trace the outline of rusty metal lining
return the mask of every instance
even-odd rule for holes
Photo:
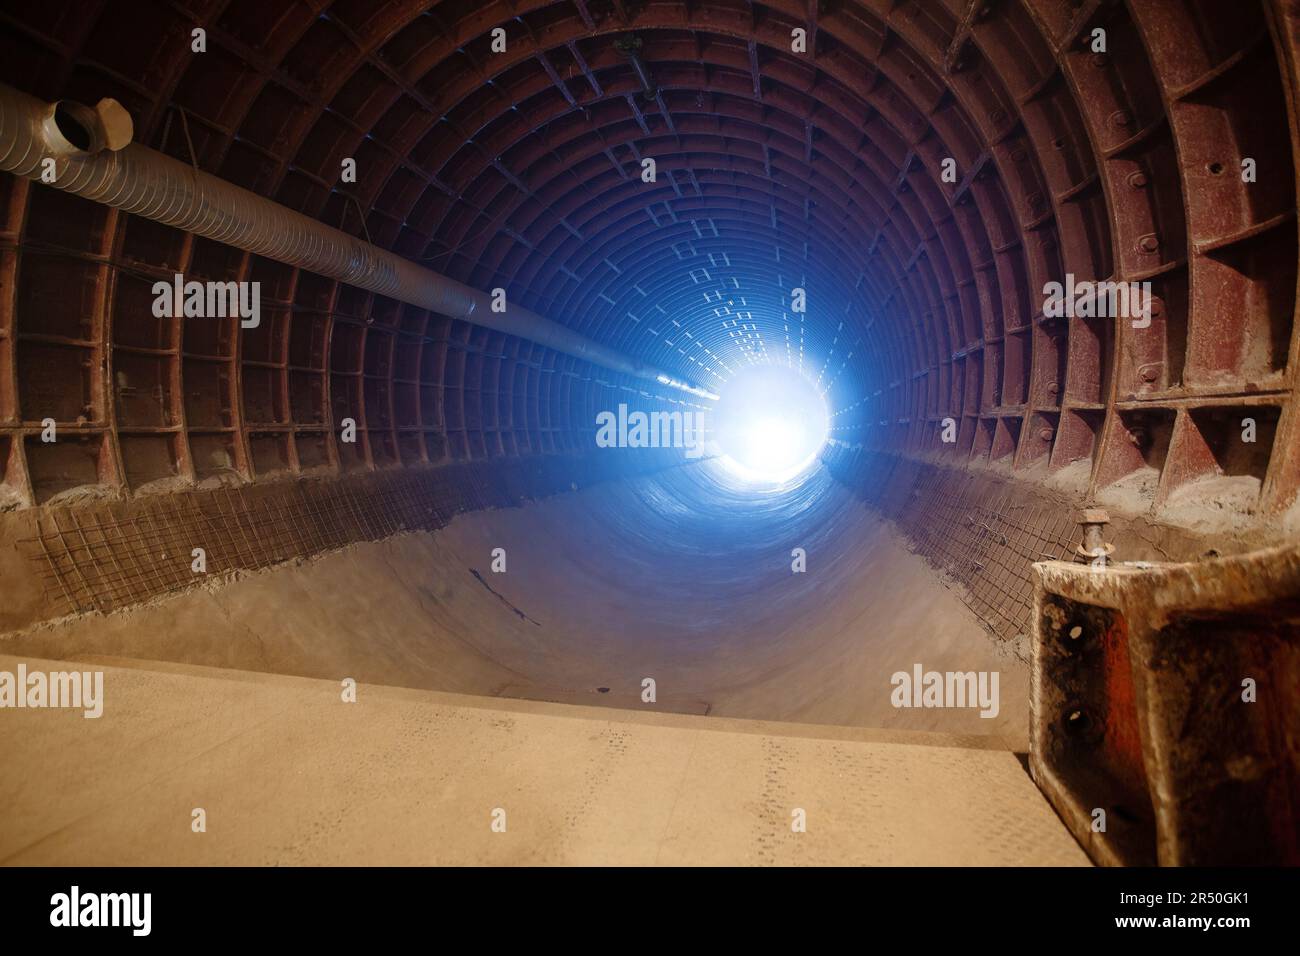
[[[1228,499],[1227,523],[1260,522],[1290,506],[1300,482],[1295,412],[1294,16],[1271,5],[1092,4],[1075,9],[1037,0],[965,6],[906,1],[887,16],[869,3],[840,3],[818,15],[806,54],[791,50],[790,29],[808,24],[802,3],[780,0],[721,17],[709,5],[494,3],[159,6],[159,15],[116,31],[107,8],[71,17],[19,5],[3,13],[4,79],[42,97],[120,98],[148,145],[480,289],[501,286],[532,310],[565,318],[576,332],[682,377],[715,384],[751,358],[799,363],[829,390],[841,441],[1046,481],[1181,522],[1189,500]],[[171,330],[156,377],[177,407],[165,425],[144,425],[118,410],[110,367],[131,346],[134,276],[178,267],[246,278],[269,270],[254,257],[231,258],[209,244],[49,199],[42,190],[6,184],[0,312],[0,425],[5,494],[24,504],[49,497],[36,486],[65,467],[28,442],[46,372],[71,379],[87,366],[84,477],[127,490],[168,475],[186,480],[223,453],[244,477],[549,450],[583,441],[571,386],[532,372],[550,361],[524,350],[523,371],[431,342],[459,340],[446,317],[409,312],[292,270],[276,275],[289,341],[340,337],[348,371],[243,355],[240,343],[192,357]],[[1147,335],[1110,320],[1047,320],[1039,290],[1064,278],[1152,281],[1158,311]],[[23,317],[44,296],[76,297],[87,324],[42,342]],[[215,377],[224,393],[218,417],[194,423],[177,397]],[[359,455],[330,438],[341,417],[354,417],[368,433]],[[653,100],[616,41],[632,33],[658,94]],[[402,355],[422,339],[430,356],[413,375],[372,355]],[[290,392],[290,408],[261,421],[257,392]],[[1256,419],[1260,438],[1242,452],[1224,422]],[[797,282],[810,288],[817,308],[798,315],[783,307]],[[355,157],[366,174],[347,188],[337,181],[340,159]],[[483,377],[500,384],[501,408],[481,409]],[[463,344],[515,357],[519,346],[495,339]],[[180,38],[205,28],[210,50],[198,56]],[[537,427],[494,426],[505,406]],[[1262,177],[1252,185],[1236,174],[1247,157]],[[61,425],[76,426],[80,409],[54,409]],[[642,159],[657,161],[657,181],[641,181]],[[493,52],[490,31],[505,28],[507,51]],[[948,417],[959,429],[955,444],[940,441]],[[941,177],[943,159],[956,160],[955,182]]]

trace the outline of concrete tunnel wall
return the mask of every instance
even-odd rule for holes
[[[780,502],[738,499],[703,466],[595,450],[593,415],[624,401],[650,408],[695,400],[523,341],[386,299],[16,179],[0,176],[0,566],[6,578],[5,644],[39,653],[140,655],[326,676],[349,664],[361,679],[489,693],[626,695],[648,666],[669,674],[662,694],[682,709],[854,723],[901,719],[851,688],[900,659],[969,662],[1023,659],[1029,561],[1072,553],[1079,503],[1107,504],[1122,557],[1177,559],[1237,551],[1296,534],[1300,461],[1296,402],[1295,14],[1275,4],[1025,3],[845,3],[809,14],[804,4],[372,4],[152,4],[126,27],[116,5],[25,4],[3,11],[3,81],[41,97],[122,101],[142,142],[479,288],[492,288],[603,343],[711,388],[747,361],[789,362],[819,376],[835,417],[824,469]],[[153,318],[148,287],[175,274],[262,282],[262,327]],[[1153,282],[1159,308],[1146,335],[1119,321],[1046,317],[1040,289],[1066,277]],[[129,610],[190,587],[191,529],[211,530],[217,576],[354,547],[315,561]],[[496,597],[469,573],[503,537],[513,567]],[[658,88],[649,92],[614,41],[634,32]],[[390,635],[359,646],[339,627],[357,600],[367,624]],[[235,594],[281,609],[240,628]],[[788,551],[806,540],[816,575],[789,576]],[[397,639],[403,621],[429,622],[430,648]],[[511,23],[508,53],[492,56],[488,31]],[[196,24],[207,31],[209,52],[195,56],[187,40]],[[1244,415],[1258,420],[1258,442],[1235,441]],[[338,182],[342,158],[358,158],[358,183]],[[809,54],[790,49],[791,29],[808,30]],[[809,291],[807,314],[789,308],[793,287]],[[357,420],[359,442],[339,441],[342,419]],[[660,164],[655,184],[638,178],[644,157]],[[500,649],[478,643],[486,626],[506,636]],[[123,611],[45,628],[54,617]],[[1257,163],[1254,183],[1236,174],[1244,157]],[[40,440],[49,417],[62,439]],[[959,440],[939,439],[950,417]]]
[[[820,469],[792,490],[762,498],[732,486],[706,462],[613,482],[514,508],[462,514],[440,531],[398,535],[102,617],[94,616],[9,637],[5,653],[49,657],[96,655],[149,659],[474,694],[639,708],[644,677],[656,681],[657,709],[693,714],[996,735],[1010,748],[1027,746],[1027,668],[1009,651],[997,652],[969,613],[884,522]],[[1000,712],[988,719],[973,711],[897,710],[890,706],[890,675],[919,661],[932,670],[1000,670]],[[805,548],[814,573],[791,574],[791,548]],[[490,571],[495,547],[506,550],[506,574]]]

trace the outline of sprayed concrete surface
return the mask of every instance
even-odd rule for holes
[[[343,703],[338,683],[190,666],[97,661],[82,665],[104,670],[104,712],[97,720],[73,710],[6,710],[0,742],[0,862],[11,865],[464,864],[1086,865],[1086,859],[1013,756],[986,738],[784,724],[480,698],[360,685],[355,703]],[[29,669],[57,670],[59,662],[23,658]],[[204,810],[206,832],[193,831],[194,809]],[[20,659],[1,656],[0,669],[15,672]],[[806,833],[792,829],[797,809],[805,813]]]
[[[601,485],[516,508],[460,515],[439,532],[408,534],[208,586],[124,612],[83,617],[0,639],[0,652],[57,658],[105,655],[470,694],[783,721],[993,735],[1008,749],[1027,750],[1027,670],[1022,662],[998,649],[963,605],[882,521],[837,484],[819,476],[814,507],[806,500],[782,501],[777,509],[740,497],[713,512],[694,512],[681,504],[694,498],[651,478]],[[995,719],[980,717],[977,709],[899,709],[891,705],[891,675],[920,665],[927,671],[998,671],[1000,709]],[[791,573],[793,547],[807,552],[807,573]],[[491,571],[494,548],[506,550],[506,573]],[[656,703],[642,701],[643,679],[656,681]]]

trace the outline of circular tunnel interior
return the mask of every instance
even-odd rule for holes
[[[1300,534],[1300,411],[1296,408],[1295,13],[1268,3],[1012,0],[416,2],[412,0],[13,3],[0,13],[0,81],[44,103],[120,103],[134,124],[129,150],[148,149],[342,232],[610,351],[502,330],[489,307],[440,311],[171,224],[163,201],[123,209],[31,172],[0,179],[0,569],[15,585],[0,612],[3,652],[154,660],[491,696],[637,708],[651,678],[660,708],[677,713],[993,736],[1006,750],[1028,750],[1035,561],[1088,562],[1085,508],[1100,509],[1116,561],[1191,562],[1279,546]],[[989,712],[898,708],[889,678],[914,667],[1001,673],[1001,702]],[[155,288],[179,279],[257,285],[258,321],[159,314]],[[0,168],[18,169],[17,114],[0,108]],[[59,109],[74,159],[110,150]],[[1142,290],[1142,305],[1106,311],[1106,287]]]

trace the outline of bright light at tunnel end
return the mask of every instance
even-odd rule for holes
[[[824,397],[807,377],[795,369],[780,365],[754,365],[737,372],[719,391],[719,400],[713,414],[714,436],[721,455],[719,461],[729,472],[747,482],[759,484],[782,484],[796,478],[814,466],[829,436],[829,418]]]

